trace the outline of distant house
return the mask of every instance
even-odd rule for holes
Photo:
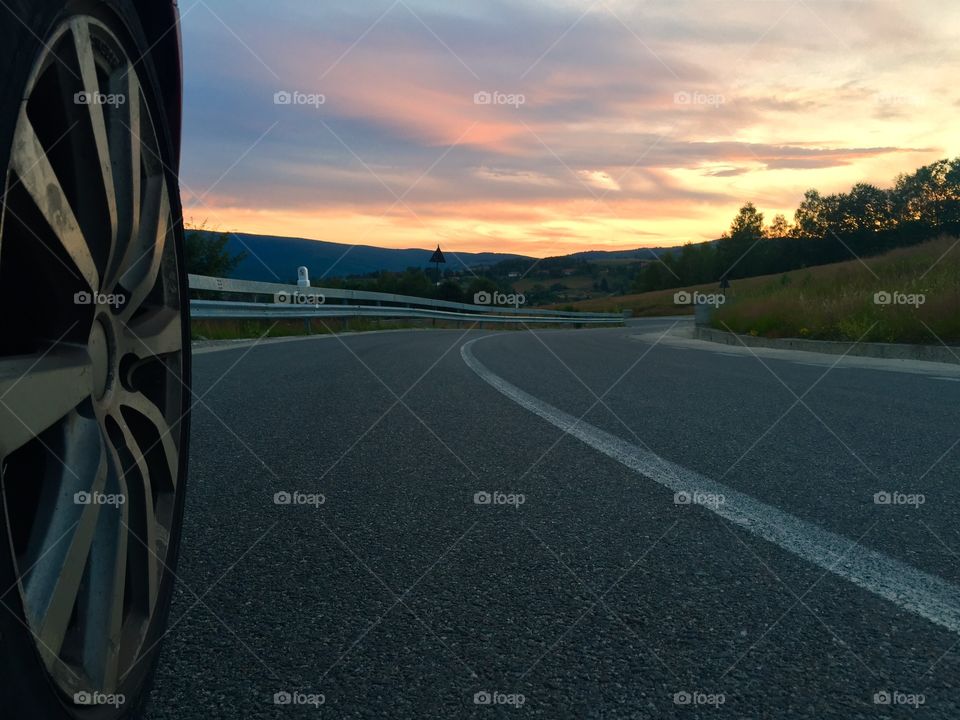
[[[521,275],[521,273],[517,271],[513,271],[508,273],[508,278],[519,278]]]

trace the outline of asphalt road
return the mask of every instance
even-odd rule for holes
[[[621,329],[508,332],[407,331],[263,344],[195,355],[194,433],[184,543],[171,622],[147,715],[148,720],[204,718],[506,718],[960,718],[960,368],[740,349],[683,340],[673,320],[643,320]],[[290,504],[276,504],[277,492],[298,498]],[[490,493],[490,504],[477,504],[476,493]]]

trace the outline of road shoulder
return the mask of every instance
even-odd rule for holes
[[[724,333],[730,336],[730,342],[712,341],[698,338],[697,333],[704,328],[695,328],[690,324],[684,324],[663,332],[655,332],[632,334],[628,336],[631,340],[647,343],[657,342],[661,345],[677,349],[711,352],[719,354],[731,354],[823,366],[861,369],[955,378],[960,378],[960,362],[954,364],[925,360],[862,356],[853,354],[818,352],[810,350],[764,346],[748,346],[740,336]],[[847,346],[851,344],[838,343]]]

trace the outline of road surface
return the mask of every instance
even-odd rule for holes
[[[330,717],[341,718],[817,718],[960,718],[960,368],[732,348],[682,339],[689,320],[634,320],[627,328],[522,332],[405,331],[247,345],[195,355],[194,434],[184,539],[171,622],[146,719]]]

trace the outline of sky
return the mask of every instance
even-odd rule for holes
[[[181,183],[186,221],[215,229],[388,247],[510,252],[541,257],[585,250],[669,246],[718,238],[743,202],[754,202],[770,219],[779,211],[791,218],[807,187],[837,193],[862,180],[888,187],[897,175],[938,159],[960,155],[960,86],[954,81],[960,55],[960,2],[940,0],[180,0],[185,62],[184,136]]]

